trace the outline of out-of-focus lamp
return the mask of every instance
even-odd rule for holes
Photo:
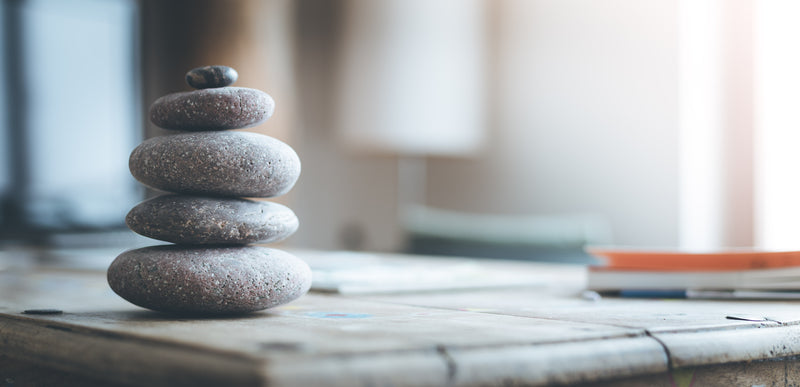
[[[472,154],[481,148],[485,134],[485,88],[487,7],[483,0],[380,0],[349,0],[346,7],[340,72],[340,137],[348,148],[373,153],[387,153],[405,156],[462,156]]]

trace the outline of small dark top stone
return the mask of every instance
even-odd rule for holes
[[[165,129],[189,131],[211,131],[244,128],[253,126],[263,123],[273,114],[275,105],[274,100],[265,92],[255,89],[236,87],[223,87],[168,94],[157,99],[151,106],[149,112],[150,120],[156,125]]]
[[[287,207],[277,203],[230,198],[213,198],[177,195],[163,195],[143,202],[134,207],[127,215],[126,222],[129,228],[142,235],[159,240],[181,244],[231,244],[270,243],[282,240],[293,234],[298,229],[298,220],[295,214]]]
[[[308,265],[293,255],[280,250],[255,246],[223,247],[164,245],[129,250],[119,255],[110,265],[107,272],[108,283],[114,292],[131,303],[146,308],[164,312],[192,314],[238,314],[256,311],[287,303],[305,294],[310,287],[312,275]]]
[[[186,73],[186,81],[188,85],[196,89],[218,88],[232,85],[238,78],[238,74],[236,70],[228,66],[214,65],[195,68]]]
[[[301,168],[300,161],[293,149],[286,144],[269,136],[247,132],[223,131],[210,132],[184,133],[150,138],[137,146],[130,155],[129,166],[131,174],[140,182],[155,189],[183,194],[222,197],[272,197],[282,195],[291,189],[299,177]]]

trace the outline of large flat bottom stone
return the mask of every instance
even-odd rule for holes
[[[136,305],[161,312],[195,314],[242,314],[265,309],[290,302],[306,293],[311,286],[311,271],[307,264],[293,255],[277,249],[254,246],[228,247],[206,247],[171,245],[163,245],[130,250],[119,255],[108,269],[107,280],[113,291],[126,300]]]

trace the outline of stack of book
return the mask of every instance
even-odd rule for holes
[[[800,299],[800,251],[768,251],[748,249],[736,249],[712,252],[692,252],[605,248],[588,248],[587,252],[604,261],[606,265],[589,267],[587,289],[605,293],[615,293],[631,296],[654,296],[659,295],[680,297],[747,298],[785,298]]]

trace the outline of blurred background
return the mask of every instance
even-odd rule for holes
[[[0,6],[3,89],[0,106],[0,246],[80,246],[141,243],[123,226],[125,213],[148,194],[126,170],[129,152],[146,137],[166,134],[146,121],[146,109],[158,96],[188,89],[183,75],[193,67],[219,63],[236,68],[241,76],[236,85],[264,90],[277,100],[275,116],[252,130],[279,138],[295,148],[303,163],[303,175],[290,195],[275,199],[293,208],[302,222],[298,233],[284,244],[292,247],[488,256],[521,259],[582,261],[584,244],[702,248],[753,246],[780,249],[799,248],[800,190],[795,171],[800,163],[800,102],[799,3],[775,0],[325,0],[179,0],[4,0]]]

